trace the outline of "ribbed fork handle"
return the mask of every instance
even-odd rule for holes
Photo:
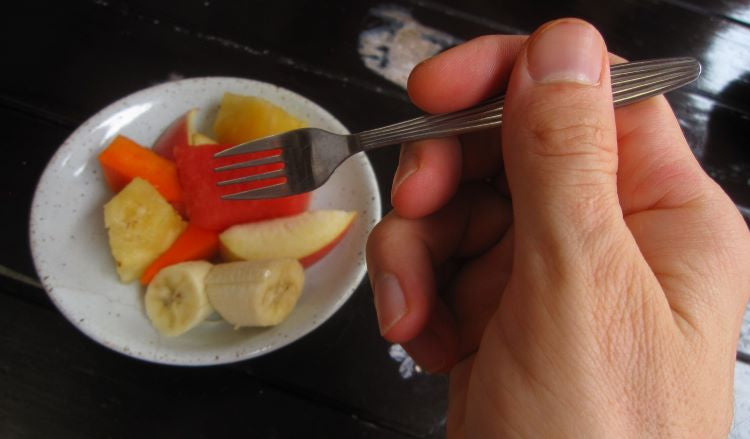
[[[504,101],[504,95],[487,101],[481,105],[452,113],[423,116],[403,122],[359,133],[357,135],[364,150],[415,140],[451,136],[493,127],[500,126],[502,122],[502,116]]]
[[[475,107],[451,113],[424,116],[387,126],[355,134],[362,150],[366,150],[409,141],[457,135],[502,125],[504,97],[500,96],[489,100]],[[615,107],[621,106],[667,92],[693,81],[700,75],[701,67],[697,60],[690,58],[671,58],[673,59],[646,61],[616,65],[611,68],[613,99]]]

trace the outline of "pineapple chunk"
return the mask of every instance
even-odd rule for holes
[[[305,122],[291,115],[281,108],[263,99],[256,97],[225,93],[220,104],[219,110],[214,122],[214,132],[219,143],[232,145],[267,136],[308,126]]]
[[[170,247],[186,226],[180,215],[159,193],[151,184],[140,178],[135,178],[104,206],[105,225],[108,230],[110,247],[117,266],[117,272],[122,282],[126,283],[140,277],[148,266],[162,253]]]

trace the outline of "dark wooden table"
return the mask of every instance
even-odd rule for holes
[[[257,2],[225,0],[185,0],[178,2],[99,0],[16,2],[13,12],[6,11],[0,33],[6,67],[0,73],[0,113],[3,133],[1,170],[0,307],[0,438],[225,437],[232,435],[263,438],[332,437],[392,438],[441,437],[444,429],[447,379],[418,373],[406,378],[410,369],[378,335],[369,285],[365,282],[338,313],[315,332],[296,343],[264,357],[219,367],[187,368],[154,365],[117,354],[83,336],[54,308],[37,280],[27,241],[29,210],[36,181],[53,152],[80,123],[110,102],[150,85],[179,78],[212,75],[245,77],[275,83],[307,96],[322,105],[354,131],[418,115],[402,87],[367,67],[359,52],[361,33],[390,24],[382,15],[383,7],[451,37],[437,43],[446,44],[488,33],[527,33],[549,19],[573,15],[590,20],[602,31],[612,51],[631,59],[685,55],[701,59],[706,72],[696,84],[668,95],[694,151],[707,171],[727,190],[748,219],[750,212],[750,2],[739,0],[659,0],[514,2],[426,0]],[[385,212],[398,150],[390,147],[370,154],[382,190]],[[744,410],[750,411],[749,373],[750,325],[747,321],[740,343],[738,385],[744,386]],[[750,435],[750,428],[737,426],[734,436]]]

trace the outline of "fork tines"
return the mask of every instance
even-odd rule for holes
[[[264,157],[253,158],[249,160],[229,164],[213,168],[217,172],[223,172],[266,165],[281,164],[282,168],[274,170],[224,180],[217,182],[217,186],[225,186],[258,181],[282,178],[287,179],[286,167],[284,161],[283,146],[284,142],[283,138],[289,133],[282,133],[237,145],[226,149],[215,154],[213,158],[224,158],[239,155],[264,153]],[[264,185],[251,189],[256,193],[263,196],[284,196],[278,194],[285,194],[285,181]],[[222,195],[222,199],[243,199],[235,194]],[[275,154],[267,155],[271,152]]]

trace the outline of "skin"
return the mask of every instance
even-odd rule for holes
[[[691,152],[667,101],[661,96],[613,111],[608,66],[622,59],[608,55],[603,40],[592,26],[568,18],[546,24],[529,37],[485,36],[449,50],[415,67],[407,88],[414,103],[429,113],[463,109],[497,93],[507,93],[502,130],[404,144],[392,194],[393,209],[373,231],[367,245],[368,268],[383,337],[401,344],[424,369],[450,375],[447,436],[451,438],[534,437],[726,437],[731,424],[733,371],[737,336],[750,289],[750,232],[729,197],[705,174]],[[587,49],[586,60],[603,66],[595,81],[541,74],[550,38],[542,37],[551,30]]]

